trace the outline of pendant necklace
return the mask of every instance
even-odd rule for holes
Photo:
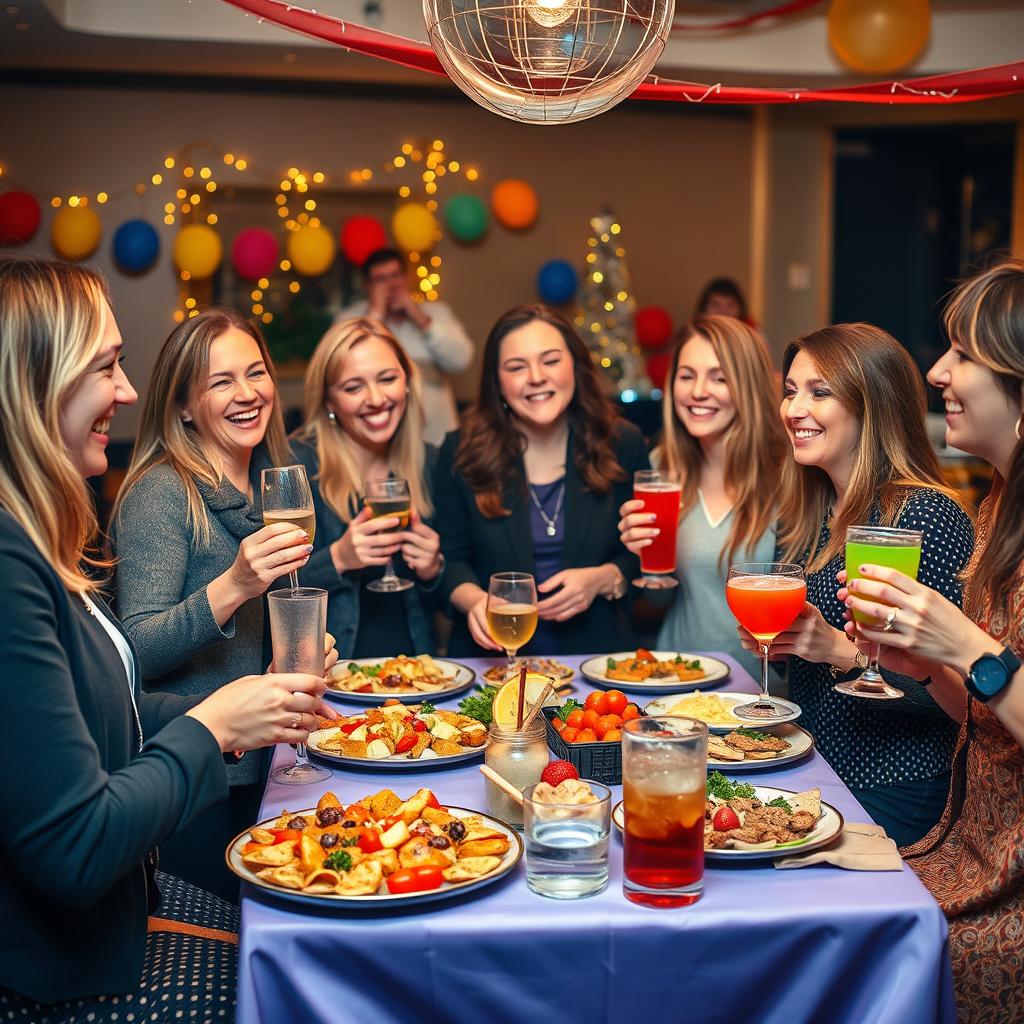
[[[545,532],[550,537],[555,537],[557,530],[557,522],[560,514],[565,493],[565,484],[564,480],[558,492],[558,496],[552,517],[548,517],[543,508],[532,485],[528,484],[529,492],[533,502],[545,525]]]

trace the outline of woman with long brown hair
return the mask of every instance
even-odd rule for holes
[[[876,626],[860,629],[865,640],[883,644],[882,665],[915,676],[959,727],[952,782],[942,819],[926,838],[902,853],[943,907],[949,921],[949,941],[960,1020],[974,1024],[999,1024],[1024,1018],[1024,695],[1024,440],[1024,258],[1006,259],[961,284],[945,311],[944,324],[951,347],[927,374],[946,402],[947,443],[989,461],[995,469],[993,488],[980,509],[977,547],[966,573],[964,610],[896,570],[870,565],[860,567],[864,577],[838,593],[850,609],[870,616]],[[884,600],[890,607],[880,619],[872,599]]]
[[[926,401],[923,381],[907,351],[885,331],[867,324],[842,324],[820,329],[791,343],[784,356],[784,395],[781,412],[794,457],[784,465],[778,541],[782,560],[806,566],[808,603],[794,624],[771,644],[775,656],[789,656],[789,691],[821,751],[875,820],[900,844],[918,839],[934,824],[945,801],[955,730],[921,684],[902,676],[886,679],[904,697],[894,702],[844,695],[832,689],[838,678],[856,672],[863,657],[843,630],[844,607],[836,597],[836,575],[843,567],[847,526],[868,524],[922,531],[923,538],[919,577],[923,584],[960,603],[959,575],[970,556],[974,540],[970,520],[943,480],[924,428]]]
[[[423,441],[424,412],[419,371],[392,333],[375,320],[352,319],[335,323],[324,336],[311,359],[305,378],[305,424],[293,442],[293,452],[308,470],[317,516],[315,551],[300,576],[305,584],[329,590],[328,623],[342,657],[371,657],[399,653],[433,653],[435,645],[425,595],[435,592],[442,565],[439,537],[429,523],[433,512],[428,479],[438,452]],[[394,476],[408,481],[411,520],[405,530],[393,532],[401,523],[395,516],[373,518],[371,508],[362,504],[366,481]],[[380,578],[391,557],[400,576],[411,576],[415,585],[396,593],[376,592],[365,585]]]
[[[638,573],[638,559],[619,544],[617,510],[631,491],[634,471],[649,467],[640,431],[619,419],[604,393],[587,349],[571,326],[559,315],[543,306],[520,306],[502,315],[491,329],[484,348],[478,400],[467,415],[461,431],[449,434],[440,453],[434,486],[438,528],[447,563],[442,588],[456,613],[449,651],[462,656],[500,649],[488,635],[485,612],[489,576],[499,571],[531,572],[538,582],[540,625],[525,654],[574,653],[629,648],[633,634],[620,606],[627,582]]]
[[[699,316],[680,332],[671,358],[672,376],[663,396],[663,438],[651,461],[677,474],[682,486],[682,510],[677,536],[676,575],[680,582],[658,634],[657,646],[667,650],[703,649],[727,652],[756,675],[758,661],[741,646],[724,596],[730,561],[771,561],[774,555],[780,469],[786,454],[786,440],[772,395],[773,372],[764,340],[742,321],[726,316]],[[620,529],[625,546],[639,555],[659,531],[650,525],[656,517],[642,511],[643,502],[630,500],[622,505]]]

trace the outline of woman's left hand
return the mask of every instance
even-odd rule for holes
[[[536,587],[540,594],[551,594],[538,602],[538,615],[542,620],[565,621],[587,610],[600,591],[604,569],[598,566],[594,567],[565,569],[555,574]]]
[[[409,528],[397,535],[401,542],[401,553],[407,566],[415,572],[418,578],[425,582],[435,579],[441,571],[443,563],[440,548],[440,539],[438,533],[424,523],[416,510],[411,510]]]

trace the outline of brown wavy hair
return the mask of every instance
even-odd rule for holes
[[[807,572],[817,572],[844,549],[847,526],[868,522],[872,507],[879,506],[881,525],[893,526],[913,489],[925,488],[941,492],[960,504],[956,492],[944,484],[937,458],[925,431],[926,393],[923,379],[908,352],[895,338],[876,326],[860,323],[828,326],[790,343],[782,360],[785,378],[797,354],[804,351],[843,408],[860,422],[860,438],[843,505],[834,512],[828,544],[815,556],[823,522],[837,495],[830,479],[821,467],[799,465],[792,457],[783,464],[779,543],[784,561],[802,561],[808,551]]]
[[[664,389],[663,408],[664,435],[660,448],[662,464],[680,475],[684,515],[697,503],[704,457],[700,442],[688,432],[676,410],[672,384],[678,372],[681,350],[694,334],[712,344],[737,412],[725,435],[725,484],[734,501],[734,512],[728,540],[720,555],[720,563],[732,562],[741,549],[752,550],[775,518],[781,469],[786,457],[786,438],[773,397],[774,375],[764,338],[743,322],[730,316],[698,316],[679,333],[671,357],[669,378]]]
[[[615,457],[614,438],[619,422],[615,408],[602,389],[602,383],[587,348],[567,320],[544,305],[522,305],[509,310],[495,322],[485,342],[477,401],[464,418],[455,464],[473,493],[480,513],[488,519],[511,514],[504,504],[505,494],[519,488],[525,495],[526,482],[517,465],[527,444],[501,394],[498,375],[501,344],[510,333],[537,320],[556,328],[565,342],[574,366],[575,390],[566,413],[575,441],[575,465],[588,490],[605,495],[615,481],[625,480],[625,473]]]
[[[1024,258],[1014,256],[1004,259],[960,284],[954,291],[944,313],[943,323],[946,334],[970,356],[993,373],[997,385],[1009,399],[1024,411]],[[986,596],[994,607],[1009,607],[1009,599],[1022,578],[1024,559],[1024,444],[1020,437],[1024,424],[1018,419],[1018,441],[1012,453],[1005,480],[996,471],[992,491],[992,517],[987,542],[967,567],[967,593],[976,600]]]

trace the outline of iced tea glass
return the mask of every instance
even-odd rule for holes
[[[687,906],[697,902],[702,894],[704,866],[704,834],[708,729],[706,724],[695,719],[663,716],[638,718],[624,724],[622,731],[623,805],[624,817],[624,896],[632,902],[660,909]]]
[[[638,587],[648,589],[669,589],[679,584],[675,576],[676,562],[676,541],[681,505],[681,485],[675,472],[670,470],[644,470],[635,472],[633,498],[644,502],[643,513],[656,515],[655,521],[649,525],[661,531],[640,553],[642,577],[632,582]]]

